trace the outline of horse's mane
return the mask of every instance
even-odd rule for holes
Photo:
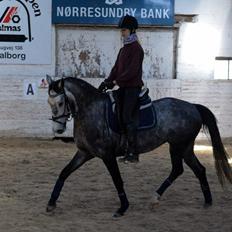
[[[87,82],[79,78],[69,77],[65,78],[65,80],[67,80],[69,82],[76,84],[78,86],[80,86],[86,90],[87,92],[92,93],[98,93],[97,89],[93,86]]]

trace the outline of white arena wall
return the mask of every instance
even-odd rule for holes
[[[232,2],[228,0],[221,0],[219,9],[217,0],[208,1],[198,0],[191,4],[191,12],[189,5],[185,6],[185,1],[176,0],[176,14],[199,14],[196,18],[196,22],[192,23],[183,22],[179,25],[179,29],[163,28],[141,28],[138,33],[141,43],[145,51],[144,70],[144,80],[149,89],[153,100],[163,97],[174,97],[208,106],[216,115],[221,133],[224,138],[232,137],[232,80],[214,80],[214,65],[216,56],[232,56],[232,30],[231,26],[232,16]],[[122,45],[118,31],[114,28],[101,27],[97,28],[70,26],[62,26],[52,27],[52,65],[0,65],[0,80],[1,84],[0,99],[0,136],[41,137],[53,137],[51,123],[48,119],[51,115],[47,100],[47,89],[36,88],[36,94],[32,97],[26,97],[24,93],[25,83],[32,83],[38,86],[41,80],[47,74],[54,76],[74,76],[82,78],[96,86],[108,75],[117,55],[118,50]],[[72,135],[72,124],[70,122],[66,136]]]

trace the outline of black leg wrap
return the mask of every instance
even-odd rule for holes
[[[123,216],[127,209],[128,209],[129,205],[129,203],[127,197],[125,193],[120,193],[122,194],[118,194],[121,204],[121,206],[116,212],[113,216],[114,217],[118,217]]]
[[[212,197],[210,189],[208,185],[207,186],[203,185],[201,185],[201,188],[204,195],[205,201],[206,204],[210,204],[211,206],[212,202]]]
[[[162,184],[156,192],[161,196],[165,191],[172,183],[168,178],[162,183]]]
[[[49,205],[54,205],[56,202],[59,196],[61,191],[64,184],[64,181],[63,181],[59,179],[58,179],[54,187],[53,191],[51,195],[51,197],[49,201]]]

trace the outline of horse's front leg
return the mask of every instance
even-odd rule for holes
[[[81,166],[87,161],[93,158],[93,157],[89,155],[85,152],[79,149],[73,158],[69,163],[62,171],[59,176],[57,180],[53,190],[49,201],[47,207],[47,212],[49,212],[53,211],[56,207],[56,202],[59,197],[61,191],[65,181],[72,172],[73,172]]]
[[[121,207],[114,213],[113,217],[119,217],[124,215],[129,206],[129,203],[126,194],[124,190],[123,183],[121,176],[116,159],[115,157],[106,157],[108,158],[104,159],[103,160],[113,180],[115,186],[118,192],[118,195],[121,203]]]

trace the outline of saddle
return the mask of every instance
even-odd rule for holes
[[[156,117],[156,113],[150,97],[149,94],[149,89],[147,88],[143,88],[140,93],[139,96],[139,121],[138,125],[137,130],[144,130],[152,128],[156,127],[155,126],[157,121]],[[117,90],[113,91],[108,91],[107,93],[109,97],[108,106],[108,124],[112,131],[119,134],[120,132],[120,125],[116,110],[117,100],[116,93],[117,95]]]

